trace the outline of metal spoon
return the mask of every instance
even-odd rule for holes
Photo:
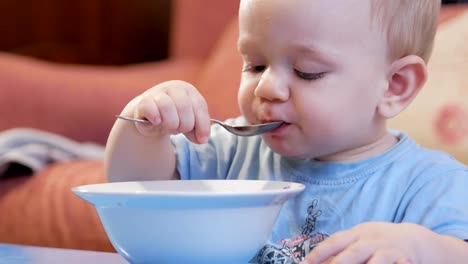
[[[266,123],[262,124],[251,125],[239,126],[232,126],[225,123],[221,121],[214,119],[210,119],[211,121],[220,125],[230,132],[236,135],[241,136],[253,136],[265,133],[274,129],[278,127],[283,123],[282,121]],[[134,118],[118,115],[115,116],[118,118],[124,120],[142,123],[150,124],[150,120]]]

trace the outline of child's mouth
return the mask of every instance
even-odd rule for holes
[[[285,130],[290,124],[290,123],[283,122],[281,125],[272,130],[267,133],[269,134],[278,134]]]

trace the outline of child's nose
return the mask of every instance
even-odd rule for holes
[[[286,101],[289,97],[289,89],[288,84],[285,77],[279,73],[274,71],[269,68],[267,68],[263,73],[261,78],[255,90],[254,94],[256,97],[260,97],[272,101]]]

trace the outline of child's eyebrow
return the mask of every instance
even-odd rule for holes
[[[338,60],[342,55],[339,50],[335,50],[329,47],[326,47],[319,45],[311,43],[294,43],[292,42],[287,45],[286,49],[293,51],[297,54],[299,54],[302,56],[307,56],[323,62],[331,63],[333,61]],[[242,54],[248,54],[250,49],[250,51],[258,48],[257,42],[250,39],[242,39],[240,38],[237,43],[237,47],[238,51]]]
[[[298,51],[298,53],[308,55],[312,55],[312,56],[317,58],[326,60],[327,59],[336,59],[340,57],[339,51],[336,51],[330,48],[322,47],[316,45],[310,44],[296,44],[292,43],[290,46],[291,49]]]

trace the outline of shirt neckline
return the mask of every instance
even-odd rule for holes
[[[328,162],[313,160],[302,160],[290,158],[282,158],[283,165],[287,167],[292,181],[311,184],[322,185],[338,185],[351,183],[367,177],[379,169],[392,163],[416,145],[405,133],[397,131],[389,131],[400,140],[393,146],[384,152],[370,158],[363,160],[351,162]]]

